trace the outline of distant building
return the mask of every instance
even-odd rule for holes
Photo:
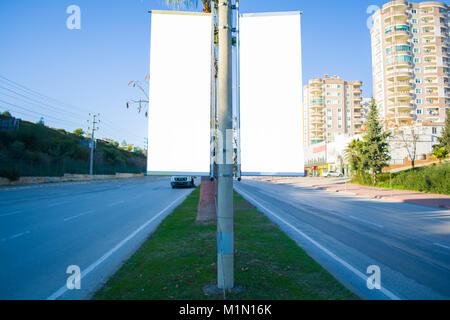
[[[310,80],[304,88],[303,115],[304,127],[304,136],[303,138],[305,146],[311,145],[325,141],[330,142],[334,141],[337,136],[361,134],[362,130],[362,126],[366,115],[362,103],[362,81],[346,81],[336,76],[332,77],[325,76],[325,77]]]
[[[333,142],[323,142],[307,146],[306,145],[304,153],[305,159],[305,170],[309,176],[325,176],[330,171],[335,171],[346,175],[350,174],[349,166],[345,159],[345,151],[351,141],[355,139],[362,139],[361,135],[351,136],[348,135],[344,136],[337,136]]]
[[[423,123],[444,124],[446,115],[446,109],[450,108],[450,61],[449,14],[450,6],[441,2],[429,2],[413,3],[405,1],[393,1],[387,3],[373,15],[373,26],[371,30],[372,52],[372,66],[374,98],[380,111],[380,115],[386,126],[392,125],[409,126]]]
[[[19,129],[20,123],[21,120],[13,117],[11,118],[0,118],[0,130],[3,131],[16,131]]]

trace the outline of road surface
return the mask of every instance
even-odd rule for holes
[[[412,204],[391,202],[328,192],[311,188],[307,182],[293,183],[273,183],[265,181],[244,180],[240,183],[235,182],[235,189],[262,211],[291,237],[297,241],[308,253],[338,279],[362,298],[371,299],[450,299],[450,210],[446,210]],[[367,279],[374,272],[367,273],[369,266],[379,266],[381,289],[368,289]]]
[[[150,178],[140,178],[84,183],[71,183],[14,188],[0,188],[0,299],[85,299],[90,297],[120,266],[139,246],[166,216],[191,193],[193,189],[171,189],[169,180],[157,180]],[[68,290],[66,284],[68,277],[73,274],[66,273],[68,267],[73,265],[81,267],[81,290]]]

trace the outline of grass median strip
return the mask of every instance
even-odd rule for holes
[[[197,225],[195,221],[199,196],[198,188],[169,216],[165,219],[159,227],[140,248],[92,298],[101,300],[106,299],[120,300],[137,299],[173,299],[180,300],[223,299],[223,296],[206,296],[202,290],[204,286],[215,282],[217,269],[216,225]],[[227,299],[311,299],[315,300],[326,299],[356,299],[358,298],[338,282],[291,239],[266,217],[239,195],[235,194],[234,198],[235,212],[235,282],[245,288],[244,292],[237,294],[227,294]]]

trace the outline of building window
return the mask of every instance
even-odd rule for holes
[[[422,92],[422,89],[416,89],[416,93],[419,94],[423,93]]]
[[[420,78],[416,78],[415,81],[418,85],[419,84],[421,83],[421,79]]]
[[[422,109],[417,109],[417,114],[420,114],[418,115],[422,114]]]
[[[422,104],[422,99],[416,99],[416,103],[418,104]]]

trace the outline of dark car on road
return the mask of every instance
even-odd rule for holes
[[[194,177],[190,176],[175,176],[171,177],[171,186],[172,188],[183,187],[195,187]]]

